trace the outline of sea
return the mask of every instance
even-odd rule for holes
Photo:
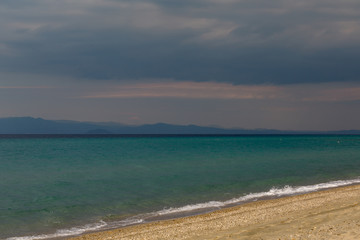
[[[17,240],[44,239],[60,239],[88,232],[123,227],[129,225],[198,214],[262,199],[274,198],[305,193],[335,187],[360,183],[360,135],[242,135],[238,136],[202,135],[143,135],[0,135],[0,239]]]

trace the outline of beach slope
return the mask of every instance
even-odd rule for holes
[[[193,240],[198,239],[274,239],[278,240],[297,239],[344,239],[342,240],[360,239],[360,185],[354,185],[345,187],[337,188],[295,196],[253,202],[230,208],[219,210],[211,213],[177,219],[155,222],[133,226],[102,232],[98,232],[80,236],[72,239],[77,240],[112,239],[119,239],[123,240],[130,239],[189,239]]]

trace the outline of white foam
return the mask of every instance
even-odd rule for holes
[[[17,237],[8,238],[5,240],[26,240],[43,239],[47,239],[60,237],[64,237],[78,235],[86,232],[98,230],[104,228],[108,224],[103,221],[98,222],[100,223],[88,224],[83,226],[75,227],[67,229],[61,229],[52,234],[44,234],[31,236]]]
[[[75,227],[68,229],[57,230],[54,234],[46,234],[34,236],[14,237],[5,240],[23,240],[46,239],[78,235],[86,232],[104,229],[102,230],[142,223],[148,218],[173,214],[184,212],[188,212],[205,209],[223,208],[230,205],[239,204],[250,201],[255,201],[261,198],[274,197],[279,197],[299,194],[317,191],[325,189],[344,186],[354,184],[360,184],[360,178],[351,180],[342,180],[334,181],[312,185],[293,187],[288,185],[281,188],[272,188],[268,191],[265,192],[251,193],[238,198],[234,198],[226,201],[211,201],[204,203],[189,205],[177,208],[169,208],[154,212],[135,216],[124,220],[108,223],[101,221],[99,223],[89,224],[79,227]]]
[[[137,215],[139,216],[135,216],[135,217],[122,220],[114,222],[110,222],[106,227],[106,229],[110,229],[114,228],[127,226],[137,224],[145,222],[141,215]]]
[[[325,189],[343,186],[360,183],[360,177],[359,179],[347,180],[342,180],[334,181],[312,185],[293,187],[288,185],[281,188],[271,188],[269,191],[265,192],[251,193],[244,196],[238,198],[234,198],[226,201],[212,201],[204,203],[189,205],[177,208],[170,208],[159,211],[153,214],[160,215],[165,215],[183,212],[188,212],[196,210],[211,208],[220,208],[225,207],[229,205],[243,203],[241,202],[255,201],[260,198],[273,197],[277,197],[293,195],[311,192],[317,191]]]

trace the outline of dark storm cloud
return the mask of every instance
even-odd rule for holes
[[[0,1],[0,25],[2,32],[0,39],[0,71],[60,75],[93,79],[134,79],[167,78],[192,81],[220,81],[241,84],[271,83],[276,84],[339,81],[359,81],[360,68],[358,66],[360,50],[360,4],[356,1],[234,1],[229,0],[217,1],[165,1],[161,0],[145,1],[117,1],[113,0],[103,1],[77,0],[51,1],[38,0],[28,1]]]

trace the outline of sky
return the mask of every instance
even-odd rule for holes
[[[100,0],[0,0],[0,117],[12,117],[29,116],[55,120],[108,121],[134,125],[162,122],[173,124],[211,126],[252,129],[265,128],[288,130],[331,130],[360,129],[360,1],[356,0],[270,0]]]

